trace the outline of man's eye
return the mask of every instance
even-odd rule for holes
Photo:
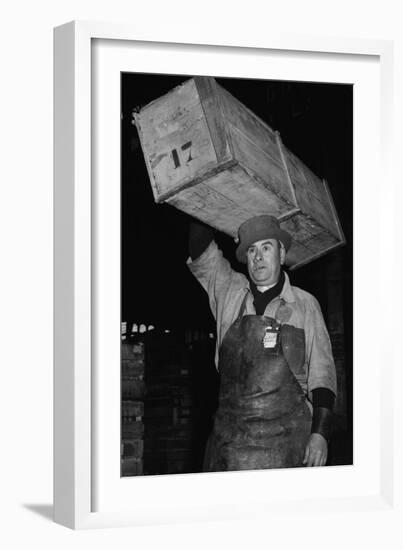
[[[268,245],[264,245],[262,248],[263,252],[266,252],[270,250],[270,246]]]
[[[248,254],[251,255],[255,253],[255,249],[253,248],[249,248],[248,250]]]

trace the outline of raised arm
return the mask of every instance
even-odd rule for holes
[[[213,229],[209,226],[193,219],[190,224],[189,231],[189,254],[192,261],[193,261],[200,257],[203,252],[204,252],[214,237]]]

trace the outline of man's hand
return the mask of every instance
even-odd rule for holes
[[[304,457],[303,462],[307,467],[318,466],[323,466],[326,464],[328,451],[328,445],[326,440],[321,434],[317,433],[310,434],[311,435],[306,448]]]

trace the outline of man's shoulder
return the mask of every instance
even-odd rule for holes
[[[319,303],[315,296],[303,289],[294,285],[290,285],[290,288],[294,296],[296,301],[308,307],[313,307],[317,308],[319,305]]]

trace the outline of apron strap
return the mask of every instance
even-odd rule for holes
[[[249,292],[247,291],[242,301],[238,315],[235,322],[239,322],[243,316],[246,308],[246,303],[248,296]],[[277,319],[277,315],[279,310],[284,303],[285,303],[283,298],[280,298],[279,304],[276,310],[274,316],[274,320],[275,318],[278,323]]]
[[[235,322],[239,322],[242,318],[244,314],[244,312],[246,308],[246,303],[248,296],[249,292],[247,291],[245,294],[245,295],[241,304],[239,312]]]
[[[277,316],[280,309],[284,304],[285,302],[283,298],[280,298],[279,304],[276,310],[274,315],[274,319],[281,325],[282,323],[278,321]]]

